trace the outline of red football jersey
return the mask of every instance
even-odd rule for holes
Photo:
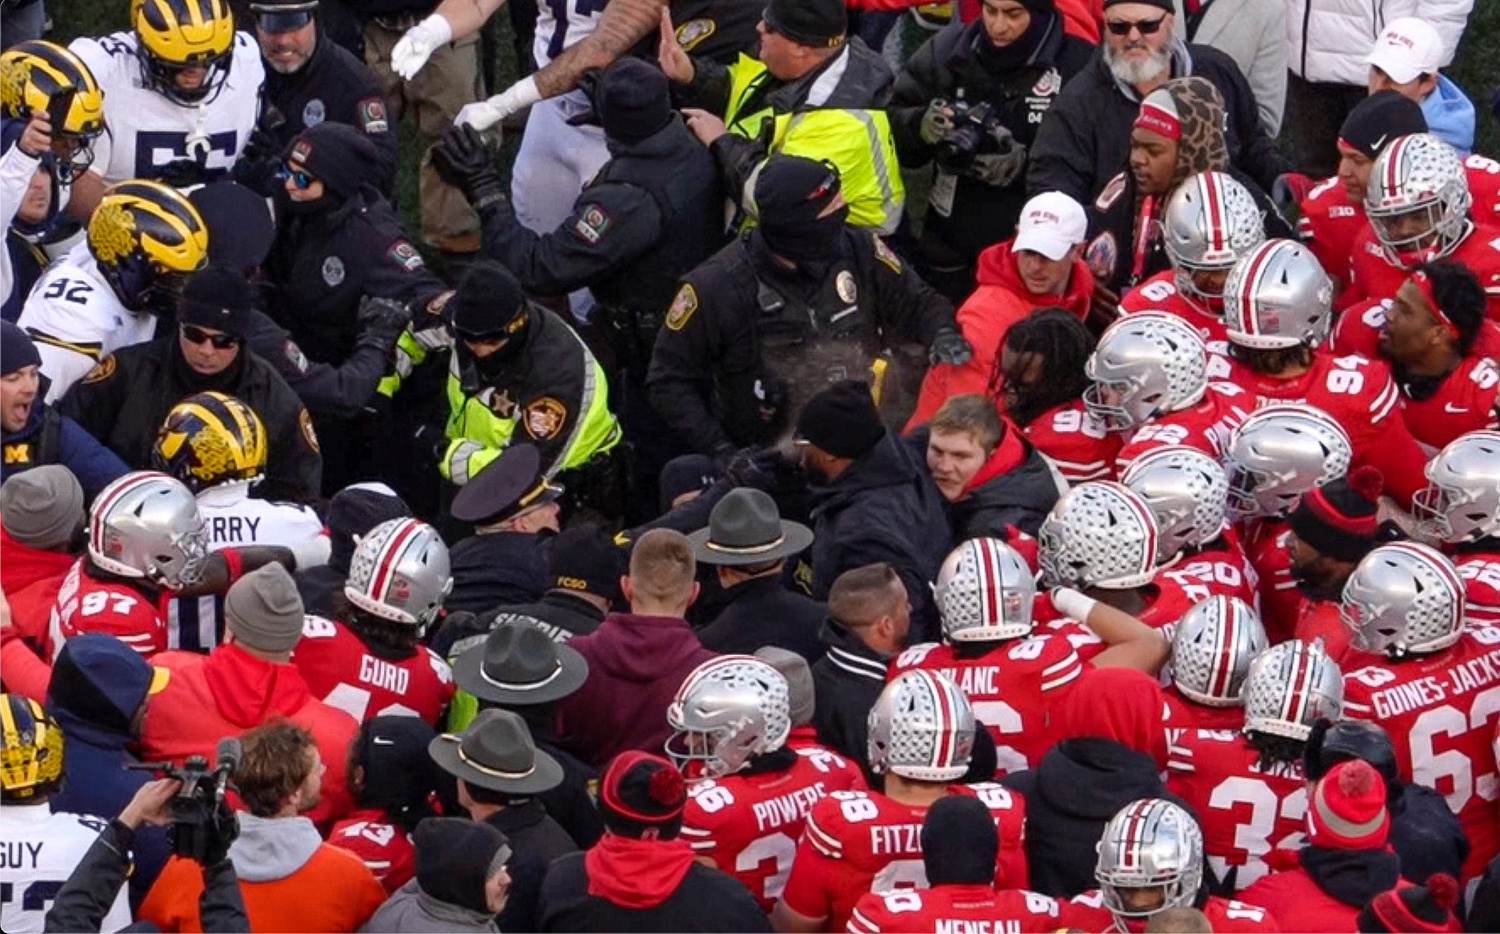
[[[926,643],[908,648],[891,662],[888,678],[892,679],[907,670],[918,669],[940,672],[959,685],[970,701],[977,719],[986,726],[995,742],[997,757],[997,776],[1036,767],[1051,744],[1046,728],[1048,708],[1056,705],[1083,671],[1082,661],[1065,636],[1041,634],[996,645],[983,655],[963,658],[953,645]]]
[[[1339,600],[1315,600],[1304,596],[1299,606],[1294,636],[1298,640],[1310,643],[1317,639],[1322,639],[1326,655],[1342,667],[1346,658],[1355,653],[1350,644],[1352,633],[1342,620]]]
[[[1220,459],[1232,433],[1255,407],[1255,402],[1248,392],[1234,382],[1210,382],[1203,398],[1196,404],[1184,410],[1162,414],[1139,426],[1128,436],[1116,458],[1115,475],[1121,475],[1132,462],[1148,452],[1164,446],[1181,445],[1193,448],[1216,459]]]
[[[1122,295],[1119,304],[1119,315],[1125,316],[1146,311],[1164,311],[1179,317],[1194,327],[1205,342],[1208,352],[1206,375],[1211,380],[1226,380],[1229,375],[1227,328],[1220,311],[1210,311],[1181,293],[1176,287],[1173,270],[1168,269],[1157,274]]]
[[[1086,481],[1112,479],[1114,462],[1123,441],[1119,435],[1107,431],[1101,422],[1089,415],[1080,399],[1056,407],[1040,415],[1022,428],[1027,440],[1049,458],[1068,482],[1075,485]]]
[[[835,792],[813,804],[782,898],[788,909],[809,918],[826,918],[825,931],[844,931],[848,926],[854,906],[865,893],[928,887],[919,839],[927,808],[901,803],[877,792]],[[996,784],[985,783],[971,786],[952,785],[948,792],[978,797],[990,810],[995,819],[999,837],[995,886],[1006,887],[1028,878],[1024,842],[1025,804],[1021,796]]]
[[[1341,425],[1349,436],[1354,454],[1354,466],[1369,464],[1380,469],[1385,481],[1384,490],[1409,505],[1411,496],[1426,485],[1423,469],[1426,458],[1401,419],[1398,407],[1400,395],[1386,363],[1357,356],[1336,357],[1325,351],[1316,351],[1307,373],[1288,379],[1262,376],[1236,364],[1234,381],[1255,395],[1257,407],[1275,403],[1307,403],[1323,411]]]
[[[1270,914],[1261,907],[1217,896],[1209,896],[1203,905],[1199,906],[1209,922],[1209,929],[1219,934],[1262,934],[1266,932],[1279,932],[1280,928]],[[1104,934],[1126,934],[1116,924],[1113,916],[1104,905],[1102,894],[1097,890],[1091,890],[1071,899],[1073,907],[1090,912],[1085,923],[1075,923],[1073,927]],[[1145,927],[1145,920],[1130,922],[1127,929],[1132,934],[1141,934]]]
[[[87,570],[87,557],[81,557],[71,568],[62,583],[48,624],[54,659],[66,639],[88,632],[102,632],[116,637],[147,659],[167,648],[168,635],[163,608],[165,593],[154,602],[139,590],[123,582],[96,578]]]
[[[1366,223],[1356,243],[1351,260],[1351,302],[1392,298],[1401,285],[1410,277],[1411,271],[1390,265],[1371,227]],[[1492,320],[1500,320],[1500,227],[1492,226],[1492,221],[1477,224],[1446,257],[1470,269],[1478,279],[1487,296],[1486,316]]]
[[[1052,604],[1047,593],[1039,593],[1034,601],[1033,615],[1035,635],[1059,636],[1065,639],[1077,654],[1082,662],[1088,663],[1109,647],[1098,635],[1076,620],[1061,615]]]
[[[1466,616],[1471,626],[1480,624],[1489,625],[1500,623],[1500,554],[1480,551],[1462,551],[1449,554],[1466,585]]]
[[[1287,540],[1290,530],[1284,518],[1265,518],[1251,521],[1243,537],[1247,559],[1258,578],[1257,587],[1260,613],[1269,641],[1273,645],[1292,637],[1300,610],[1302,598],[1290,573],[1290,556]]]
[[[1337,355],[1357,354],[1372,359],[1380,359],[1379,344],[1390,298],[1377,301],[1362,301],[1345,310],[1335,321],[1328,346]],[[1500,323],[1487,319],[1480,324],[1470,356],[1500,359]]]
[[[1243,552],[1227,544],[1223,547],[1195,552],[1158,571],[1154,583],[1168,581],[1179,590],[1190,606],[1214,596],[1221,595],[1238,598],[1251,607],[1256,606],[1258,575]]]
[[[1227,881],[1230,872],[1235,871],[1235,890],[1241,890],[1271,871],[1264,859],[1274,849],[1295,850],[1301,848],[1307,804],[1307,782],[1300,763],[1276,763],[1262,770],[1257,750],[1237,731],[1198,730],[1183,734],[1168,750],[1168,789],[1186,801],[1199,819],[1210,864],[1219,881]]]
[[[740,774],[690,783],[681,833],[696,855],[710,857],[719,869],[744,883],[768,914],[785,886],[808,813],[816,802],[833,791],[863,790],[866,785],[858,766],[835,753],[825,750],[798,753],[796,764],[784,770],[750,775]]]
[[[1215,707],[1201,704],[1183,695],[1174,684],[1162,688],[1168,711],[1165,727],[1169,747],[1175,744],[1179,736],[1198,730],[1225,731],[1237,731],[1243,727],[1245,714],[1243,706]]]
[[[409,658],[398,661],[382,658],[370,651],[360,638],[344,624],[309,615],[305,620],[303,634],[295,648],[292,659],[314,696],[362,721],[381,715],[413,715],[435,725],[456,690],[448,663],[423,645]]]
[[[1390,733],[1403,778],[1433,788],[1445,797],[1469,839],[1472,851],[1464,865],[1465,880],[1478,874],[1500,850],[1500,786],[1494,744],[1497,717],[1500,713],[1500,629],[1477,625],[1468,629],[1450,649],[1394,663],[1381,657],[1363,653],[1349,657],[1345,677],[1345,716],[1378,722]]]
[[[1204,574],[1213,575],[1221,571],[1210,562],[1203,562],[1203,568],[1195,568],[1196,559],[1190,559],[1181,569],[1171,566],[1158,570],[1150,583],[1142,592],[1148,604],[1135,615],[1139,620],[1157,629],[1175,625],[1182,615],[1203,598],[1194,597],[1203,587],[1202,579]]]
[[[328,843],[353,853],[360,858],[389,893],[393,893],[411,879],[415,873],[414,847],[410,837],[404,829],[388,821],[384,813],[376,809],[361,809],[335,824],[328,835]]]
[[[1432,396],[1418,402],[1402,393],[1401,404],[1403,418],[1410,432],[1429,456],[1435,454],[1450,442],[1467,432],[1500,427],[1500,417],[1496,411],[1497,394],[1500,390],[1500,371],[1493,360],[1487,357],[1472,355],[1460,362],[1459,367],[1446,377]]]
[[[1362,205],[1350,202],[1339,179],[1335,177],[1326,180],[1314,187],[1300,203],[1299,236],[1335,283],[1335,294],[1340,296],[1349,279],[1351,248],[1367,222]],[[1335,308],[1344,308],[1343,304],[1336,301]]]
[[[1500,161],[1476,153],[1466,157],[1464,164],[1467,181],[1472,198],[1470,214],[1481,223],[1500,226]]]
[[[853,934],[894,934],[899,931],[921,934],[1041,934],[1071,927],[1071,918],[1084,920],[1090,917],[1067,902],[1060,902],[1046,895],[1022,889],[995,889],[989,886],[948,884],[921,890],[866,893],[854,908],[847,930]]]

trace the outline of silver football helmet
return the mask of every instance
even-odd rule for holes
[[[172,591],[201,582],[209,555],[206,544],[204,526],[195,497],[181,482],[160,472],[139,471],[126,474],[108,485],[96,498],[90,511],[88,555],[99,568],[122,577],[142,579]]]
[[[975,718],[971,705],[963,691],[945,675],[929,670],[911,670],[903,673],[886,685],[868,715],[868,759],[872,770],[878,774],[890,773],[917,781],[941,782],[958,780],[967,772],[975,736]]]
[[[1092,481],[1073,487],[1059,499],[1039,529],[1039,563],[1044,586],[1099,587],[1110,589],[1128,589],[1148,584],[1157,569],[1158,531],[1154,514],[1145,500],[1133,490],[1116,482]]]
[[[1243,706],[1242,689],[1254,659],[1267,649],[1269,643],[1262,622],[1254,609],[1238,598],[1216,595],[1197,603],[1180,618],[1173,632],[1171,663],[1175,686],[1183,695],[1200,704],[1213,707]]]
[[[1224,458],[1228,480],[1227,510],[1232,517],[1282,517],[1289,513],[1301,495],[1346,473],[1352,456],[1352,444],[1341,425],[1321,410],[1306,404],[1276,404],[1257,409],[1233,431]]]
[[[789,690],[787,679],[769,663],[748,655],[724,655],[701,664],[685,679],[667,710],[667,721],[675,731],[666,744],[666,752],[684,773],[690,762],[702,762],[702,771],[691,778],[715,778],[739,772],[755,757],[782,748],[791,729]]]
[[[1176,189],[1166,202],[1160,223],[1163,246],[1173,268],[1175,285],[1179,293],[1217,313],[1222,311],[1223,292],[1205,292],[1194,279],[1193,273],[1203,271],[1229,271],[1235,263],[1265,240],[1264,216],[1250,192],[1228,173],[1210,171],[1191,176]]]
[[[1470,228],[1468,213],[1472,198],[1462,158],[1452,146],[1429,132],[1401,137],[1388,145],[1372,164],[1365,199],[1366,215],[1388,261],[1399,268],[1411,269],[1428,260],[1448,255],[1461,242]],[[1419,228],[1407,223],[1407,217],[1419,214]]]
[[[1426,465],[1427,487],[1417,493],[1413,500],[1413,511],[1419,521],[1417,534],[1428,541],[1461,544],[1500,534],[1500,431],[1481,430],[1467,433],[1452,441]]]
[[[1158,526],[1158,564],[1165,564],[1189,548],[1199,547],[1217,538],[1224,529],[1228,488],[1227,474],[1219,462],[1197,449],[1184,446],[1165,446],[1150,451],[1133,461],[1121,476],[1120,482],[1141,496],[1151,509]]]
[[[1179,805],[1163,799],[1139,799],[1120,810],[1106,825],[1097,848],[1096,876],[1104,903],[1121,930],[1129,930],[1128,922],[1142,920],[1168,908],[1193,907],[1201,887],[1204,843],[1201,830],[1193,817]],[[1128,909],[1119,890],[1162,887],[1164,897],[1159,904],[1148,909],[1134,910]]]
[[[380,523],[361,539],[350,562],[350,570],[343,593],[354,606],[382,619],[417,625],[421,631],[434,620],[452,587],[449,551],[439,534],[431,526],[409,517]]]
[[[1229,342],[1253,349],[1280,349],[1304,345],[1316,347],[1327,339],[1332,323],[1333,283],[1310,250],[1296,241],[1277,239],[1264,242],[1238,261],[1229,274],[1224,291],[1224,315]]]
[[[1082,395],[1087,411],[1112,431],[1126,431],[1160,414],[1180,410],[1200,401],[1206,389],[1206,346],[1195,328],[1179,317],[1165,313],[1148,312],[1122,317],[1105,330],[1084,368],[1092,383]]]
[[[1342,674],[1337,664],[1325,653],[1320,639],[1312,644],[1291,639],[1266,649],[1255,658],[1243,685],[1245,715],[1244,733],[1254,731],[1302,741],[1308,738],[1313,723],[1321,716],[1336,721],[1342,713],[1344,691]]]
[[[991,538],[977,538],[964,541],[948,555],[940,570],[936,585],[936,599],[944,637],[950,642],[997,641],[1026,637],[1033,629],[1032,613],[1036,587],[1032,572],[1020,555],[1004,542]]]
[[[1353,632],[1351,643],[1357,649],[1398,658],[1410,653],[1429,654],[1453,645],[1463,635],[1466,587],[1451,561],[1433,547],[1411,542],[1398,542],[1377,547],[1362,559],[1344,586],[1340,615]]]

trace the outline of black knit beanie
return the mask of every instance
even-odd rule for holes
[[[506,835],[488,823],[459,818],[426,818],[417,827],[413,835],[417,882],[422,891],[436,900],[490,915],[485,896],[485,882],[510,859],[512,849]]]
[[[1430,875],[1423,886],[1403,886],[1379,894],[1362,909],[1357,918],[1357,931],[1364,932],[1458,932],[1464,930],[1452,911],[1460,897],[1460,886],[1452,876],[1441,873]]]
[[[797,420],[797,436],[835,457],[856,459],[865,455],[879,443],[886,430],[866,383],[855,380],[841,380],[810,399]]]
[[[647,139],[667,126],[673,114],[667,79],[658,67],[634,56],[626,56],[619,59],[605,70],[595,95],[595,107],[607,138],[624,143],[635,143]]]
[[[769,29],[801,45],[829,48],[841,45],[847,30],[847,9],[843,0],[769,0],[762,17]]]
[[[985,805],[976,798],[963,795],[950,795],[935,802],[926,815],[921,833],[921,847],[928,880],[931,885],[950,884],[988,884],[993,880],[998,848],[998,836],[993,819]]]
[[[326,121],[307,129],[293,139],[285,151],[284,160],[291,169],[309,173],[314,179],[321,180],[337,200],[344,200],[356,193],[361,187],[375,177],[378,163],[378,151],[370,138],[349,124]]]
[[[1362,465],[1344,478],[1336,479],[1303,495],[1287,521],[1298,538],[1325,556],[1348,562],[1358,562],[1378,544],[1378,501],[1384,480],[1377,469]]]
[[[1428,132],[1428,126],[1420,105],[1394,90],[1384,90],[1365,97],[1350,111],[1339,131],[1339,141],[1373,159],[1390,143],[1401,136]]]

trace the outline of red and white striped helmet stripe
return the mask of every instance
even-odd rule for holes
[[[399,526],[390,534],[377,556],[369,595],[377,601],[386,602],[387,592],[395,577],[395,570],[405,548],[418,534],[425,525],[418,520],[409,518],[403,520]]]

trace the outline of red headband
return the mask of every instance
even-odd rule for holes
[[[1173,140],[1181,139],[1181,121],[1175,114],[1148,101],[1142,104],[1133,126],[1146,129]]]
[[[1426,272],[1419,270],[1412,274],[1410,281],[1416,286],[1434,317],[1442,324],[1454,340],[1459,340],[1461,336],[1459,329],[1444,312],[1440,306],[1434,294],[1430,277]]]

